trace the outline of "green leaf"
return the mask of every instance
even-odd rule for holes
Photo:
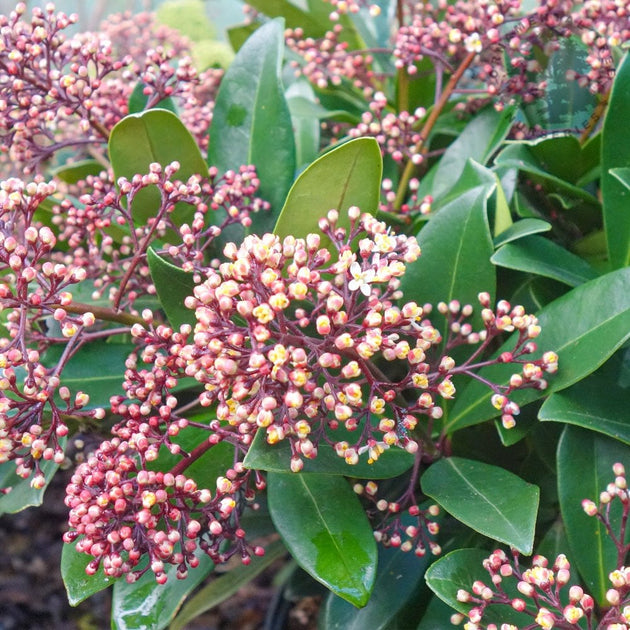
[[[174,177],[185,182],[194,174],[207,175],[208,168],[194,139],[180,120],[172,112],[162,109],[151,109],[138,114],[129,115],[116,124],[111,132],[109,142],[109,153],[115,178],[125,177],[130,181],[135,174],[148,174],[150,163],[160,163],[163,167],[175,161],[179,162],[180,168]],[[143,224],[156,213],[160,206],[160,192],[154,185],[140,191],[134,198],[131,210],[136,223]],[[187,204],[178,204],[170,216],[176,225],[180,225],[193,217],[194,207]]]
[[[267,478],[269,507],[273,522],[290,552],[303,569],[333,592],[356,606],[361,607],[367,604],[376,576],[377,550],[371,526],[357,496],[346,482],[329,475],[269,473]]]
[[[290,235],[297,237],[303,237],[312,232],[319,233],[318,222],[331,208],[339,211],[339,226],[348,228],[350,224],[346,210],[352,206],[358,206],[363,212],[376,213],[380,196],[380,184],[382,173],[382,159],[378,144],[373,138],[358,138],[341,145],[322,156],[301,173],[289,191],[285,204],[275,226],[274,231],[280,238]],[[326,246],[327,240],[322,237],[322,247]]]
[[[61,167],[53,171],[53,175],[63,181],[70,184],[74,184],[81,180],[85,179],[90,175],[97,175],[106,168],[101,162],[91,159],[87,159],[78,162],[74,162],[69,165]]]
[[[539,275],[550,278],[571,286],[577,286],[595,278],[599,275],[585,260],[571,253],[564,248],[550,240],[539,236],[530,236],[502,246],[492,257],[490,261],[499,266]]]
[[[78,353],[71,357],[61,375],[61,384],[67,386],[73,394],[81,390],[90,396],[90,400],[85,408],[108,407],[110,396],[122,394],[122,376],[125,370],[125,362],[128,357],[136,348],[133,344],[121,343],[108,343],[98,340],[83,345]],[[42,358],[42,363],[47,366],[57,365],[65,347],[55,345],[48,349]]]
[[[612,467],[613,463],[628,461],[630,450],[627,446],[604,436],[572,426],[566,426],[558,445],[557,463],[558,473],[558,487],[561,511],[574,562],[587,585],[589,591],[600,605],[607,606],[605,595],[610,585],[608,575],[617,565],[616,547],[607,535],[604,527],[597,518],[587,516],[581,505],[582,499],[591,499],[597,503],[600,494],[614,478]],[[618,532],[619,505],[613,505],[611,513],[614,531]]]
[[[87,575],[85,571],[88,564],[95,559],[91,555],[77,551],[74,544],[63,544],[60,569],[70,606],[75,606],[96,593],[107,588],[115,583],[116,579],[105,576],[101,568],[95,575]]]
[[[199,565],[195,568],[189,568],[188,577],[184,580],[178,580],[176,574],[178,569],[177,565],[166,565],[165,570],[169,580],[163,585],[156,584],[154,572],[149,570],[135,582],[130,584],[123,579],[116,581],[112,594],[112,630],[119,630],[161,630],[168,626],[177,613],[186,597],[209,575],[215,565],[205,553],[198,551]]]
[[[426,607],[425,612],[416,630],[444,630],[452,625],[450,620],[454,612],[453,608],[449,606],[441,599],[437,596],[433,596]]]
[[[600,369],[571,387],[551,395],[543,404],[539,413],[539,420],[544,421],[560,422],[575,425],[598,432],[630,445],[630,417],[627,412],[630,407],[630,389],[620,386],[617,378],[622,369],[618,362],[610,359]]]
[[[450,457],[437,461],[422,475],[421,484],[423,492],[434,499],[446,510],[456,518],[476,531],[495,540],[509,545],[526,554],[532,552],[540,490],[535,486],[524,481],[515,475],[501,468],[476,461],[457,457]]]
[[[332,475],[342,475],[355,478],[376,479],[386,479],[401,475],[412,467],[415,457],[399,447],[386,450],[373,465],[368,463],[369,454],[363,452],[357,465],[348,465],[343,458],[339,457],[333,447],[322,441],[318,447],[318,453],[315,459],[304,459],[303,473],[316,473]],[[274,445],[267,444],[265,431],[258,431],[243,461],[245,467],[256,470],[263,470],[284,473],[290,473],[291,446],[286,440]]]
[[[449,194],[453,186],[453,182],[457,181],[465,170],[470,160],[485,165],[503,142],[511,126],[515,111],[514,108],[509,107],[498,113],[492,106],[481,111],[465,128],[458,137],[448,148],[438,163],[427,175],[430,188],[422,179],[418,193],[419,198],[425,195],[433,195],[435,206],[439,206],[438,199]]]
[[[602,143],[601,185],[603,205],[604,226],[607,238],[609,260],[612,268],[626,267],[630,262],[630,215],[628,208],[630,201],[630,189],[621,182],[610,170],[620,168],[628,168],[630,164],[630,130],[627,123],[628,111],[628,104],[630,97],[630,54],[626,54],[624,59],[617,69],[603,126]]]
[[[280,77],[284,45],[284,23],[282,19],[276,19],[265,24],[255,31],[240,49],[222,81],[216,100],[210,132],[208,161],[222,172],[229,170],[238,170],[241,165],[255,164],[260,182],[259,195],[271,204],[271,212],[252,215],[252,232],[263,232],[271,230],[293,180],[295,167],[295,147],[291,118]]]
[[[610,174],[611,174],[621,182],[626,188],[630,189],[630,168],[614,168],[610,170]]]
[[[415,300],[419,303],[459,300],[462,304],[477,303],[477,296],[480,291],[486,291],[494,296],[496,281],[496,271],[490,260],[493,250],[487,215],[487,200],[496,187],[496,178],[492,172],[471,161],[467,165],[452,192],[453,199],[443,206],[420,232],[417,238],[423,254],[417,260],[408,265],[405,274],[401,279],[401,288],[406,300]]]
[[[320,622],[326,630],[388,630],[398,614],[415,592],[422,580],[423,575],[428,563],[428,556],[419,559],[414,553],[403,551],[399,548],[386,548],[379,546],[376,579],[369,601],[365,607],[358,610],[350,603],[331,593],[327,597],[320,615]]]
[[[302,28],[306,36],[315,37],[323,37],[330,26],[330,22],[315,19],[310,12],[304,11],[288,0],[255,0],[247,3],[253,8],[271,18],[284,18],[287,28]]]
[[[249,565],[239,565],[231,569],[221,576],[214,579],[187,602],[170,626],[168,630],[182,630],[187,624],[198,616],[223,602],[236,593],[239,589],[247,584],[275,561],[286,553],[284,545],[279,541],[275,541],[266,546],[264,557],[254,557]]]
[[[144,94],[144,90],[145,86],[142,82],[138,82],[135,87],[129,98],[128,105],[128,114],[134,114],[139,113],[145,110],[148,100],[148,96]],[[177,114],[177,109],[175,103],[170,97],[166,97],[158,102],[152,109],[158,108],[170,111],[175,114]]]
[[[520,171],[528,174],[545,185],[550,190],[560,193],[572,204],[586,203],[599,208],[599,201],[589,192],[575,183],[581,174],[591,166],[591,157],[582,155],[579,143],[574,136],[553,136],[552,138],[508,144],[497,157],[495,161],[496,167],[511,168],[516,168]]]
[[[318,107],[313,89],[308,81],[300,80],[290,86],[285,92],[293,124],[296,149],[296,163],[299,170],[314,161],[319,151],[320,141],[320,125],[319,118],[309,113],[302,113],[303,111],[295,106],[296,102],[306,101],[314,107]]]
[[[465,614],[474,606],[457,600],[457,591],[462,589],[470,593],[474,582],[479,580],[491,586],[489,573],[482,566],[483,561],[489,556],[489,552],[479,549],[458,549],[435,561],[426,572],[426,582],[430,589],[443,601],[459,612]],[[483,615],[484,625],[492,621],[503,623],[511,623],[523,628],[531,624],[531,617],[521,613],[516,613],[508,604],[489,607]],[[502,587],[506,587],[507,579],[502,582]],[[517,589],[506,589],[509,593]]]
[[[510,397],[519,404],[523,405],[547,394],[567,388],[594,371],[619,348],[630,335],[630,268],[625,268],[605,275],[579,286],[543,308],[537,316],[542,330],[535,343],[542,350],[552,350],[558,353],[560,360],[559,372],[549,379],[549,388],[545,390],[528,389],[514,392]],[[475,380],[461,392],[444,426],[445,430],[449,432],[487,420],[496,416],[499,412],[490,404],[491,390]],[[515,367],[505,364],[490,366],[481,370],[478,375],[493,382],[506,384]],[[514,339],[508,339],[495,356],[514,347]]]
[[[193,295],[195,284],[192,273],[185,271],[160,257],[151,246],[147,252],[147,260],[152,280],[157,292],[162,307],[168,318],[171,327],[175,330],[179,330],[180,326],[187,324],[194,326],[196,320],[194,311],[187,308],[184,303],[186,297]]]
[[[539,106],[539,112],[542,116],[544,129],[578,129],[586,126],[597,104],[597,97],[591,93],[587,86],[580,86],[578,81],[567,81],[567,74],[569,70],[582,74],[589,73],[590,67],[587,62],[588,48],[576,37],[560,38],[558,42],[559,46],[553,53],[544,73],[544,78],[546,85],[544,97],[535,101]]]
[[[16,474],[16,465],[14,461],[8,461],[0,464],[0,489],[12,489],[6,494],[0,494],[0,514],[15,513],[32,506],[38,506],[42,504],[45,490],[60,466],[53,461],[49,460],[41,462],[41,470],[45,477],[46,483],[40,490],[31,487],[31,477],[24,479]],[[66,442],[66,437],[59,440],[62,449]]]
[[[551,230],[551,224],[540,219],[532,218],[526,218],[518,221],[494,238],[494,246],[497,248],[508,243],[536,233],[546,232]]]

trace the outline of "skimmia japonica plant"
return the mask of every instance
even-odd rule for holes
[[[300,578],[306,593],[322,594],[320,628],[494,628],[630,629],[630,575],[626,529],[629,507],[624,464],[629,462],[630,204],[630,4],[626,1],[464,1],[258,1],[245,6],[246,23],[228,32],[236,58],[225,68],[192,63],[192,40],[148,14],[112,17],[97,33],[74,33],[76,20],[50,5],[30,11],[21,3],[0,24],[0,514],[39,504],[54,474],[65,475],[68,523],[61,569],[72,605],[112,585],[113,627],[132,627],[139,602],[161,600],[141,621],[148,628],[180,627],[280,558],[286,559],[281,593]],[[229,562],[231,583],[214,576],[213,567]]]

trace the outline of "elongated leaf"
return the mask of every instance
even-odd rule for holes
[[[390,478],[398,476],[411,468],[414,460],[414,456],[399,448],[391,448],[386,450],[373,465],[368,463],[369,456],[367,452],[361,455],[359,463],[355,465],[348,465],[343,458],[339,457],[331,446],[323,442],[319,444],[317,457],[313,460],[305,459],[302,473],[315,473],[372,479]],[[258,431],[243,461],[244,466],[251,469],[286,473],[290,473],[291,447],[287,441],[283,441],[275,445],[268,445],[264,431]]]
[[[366,606],[358,610],[348,602],[331,593],[327,597],[319,620],[327,630],[384,630],[389,628],[397,615],[421,583],[424,572],[428,564],[428,556],[419,559],[413,553],[405,552],[400,549],[379,547],[376,579],[370,599]]]
[[[618,362],[611,359],[598,370],[575,385],[564,390],[553,394],[543,403],[539,413],[539,420],[544,421],[561,422],[578,426],[598,432],[630,445],[630,390],[619,385],[617,378],[622,369]]]
[[[582,509],[581,503],[583,499],[591,499],[597,503],[600,494],[614,478],[612,467],[613,463],[628,461],[630,450],[627,446],[604,436],[572,426],[566,426],[558,446],[557,464],[558,472],[558,487],[561,511],[574,562],[593,596],[600,605],[606,605],[605,594],[610,585],[608,575],[616,566],[617,555],[614,543],[608,538],[604,527],[597,518],[587,516]],[[618,523],[619,511],[612,509],[612,521]]]
[[[207,175],[207,166],[194,139],[180,120],[172,112],[162,109],[152,109],[138,114],[131,114],[120,121],[111,131],[109,142],[109,154],[116,179],[124,177],[130,180],[136,174],[148,174],[150,163],[160,163],[163,167],[175,161],[179,162],[180,168],[174,177],[185,182],[194,174]],[[134,199],[132,209],[134,220],[138,223],[145,223],[148,218],[153,217],[160,205],[160,194],[158,189],[152,186],[139,192]],[[194,208],[187,204],[181,204],[172,212],[171,217],[178,226],[193,216]]]
[[[551,224],[540,219],[531,218],[527,218],[518,221],[494,238],[494,244],[497,248],[508,243],[537,233],[546,232],[551,230]]]
[[[611,169],[630,167],[630,131],[627,124],[628,102],[630,91],[630,54],[626,54],[624,59],[617,69],[603,126],[602,139],[601,190],[602,189],[604,225],[607,238],[609,260],[612,268],[624,267],[630,264],[630,215],[628,208],[630,201],[630,190],[612,173]]]
[[[199,567],[189,569],[188,577],[184,580],[176,579],[177,565],[166,565],[165,570],[169,580],[163,585],[156,584],[154,573],[150,570],[135,582],[130,584],[123,580],[119,580],[115,583],[112,595],[112,630],[119,630],[161,630],[168,626],[189,594],[204,580],[213,569],[214,565],[207,555],[198,551]]]
[[[321,106],[317,105],[315,95],[312,87],[305,79],[290,85],[285,94],[293,122],[296,151],[296,162],[298,170],[311,163],[316,157],[319,150],[320,140],[320,124],[317,116],[295,107],[295,100],[304,101],[316,108]]]
[[[252,580],[276,560],[286,553],[284,545],[279,541],[273,541],[265,550],[265,556],[253,558],[249,565],[241,565],[233,568],[223,575],[213,580],[188,601],[169,627],[169,630],[182,630],[193,619],[229,598],[240,588]]]
[[[475,461],[457,457],[448,457],[435,463],[422,475],[421,484],[423,492],[435,500],[457,519],[484,535],[509,545],[526,554],[530,554],[532,550],[539,497],[539,489],[502,468]]]
[[[31,487],[31,478],[25,479],[16,474],[16,465],[14,461],[10,461],[0,464],[0,489],[12,489],[6,494],[0,494],[0,514],[15,513],[32,506],[38,506],[42,504],[45,492],[49,484],[59,467],[53,460],[41,462],[41,470],[44,475],[46,482],[42,488],[38,489]],[[60,440],[62,449],[66,442],[66,437]]]
[[[550,278],[571,286],[577,286],[595,278],[599,275],[585,260],[575,255],[548,239],[536,236],[530,236],[502,246],[492,257],[490,261],[499,266],[539,275]]]
[[[496,281],[496,271],[490,260],[493,250],[487,215],[487,200],[496,187],[495,174],[473,162],[469,162],[452,192],[453,200],[443,206],[417,236],[422,252],[418,260],[408,265],[405,274],[401,280],[401,288],[406,300],[415,300],[419,303],[459,300],[463,304],[476,302],[479,291],[486,291],[494,296]]]
[[[453,608],[449,606],[441,599],[437,596],[433,596],[426,607],[426,610],[416,630],[443,630],[451,625],[451,618],[454,612]]]
[[[273,232],[282,238],[289,235],[302,238],[311,232],[319,232],[318,220],[333,208],[339,211],[339,226],[348,228],[350,224],[346,210],[352,206],[357,206],[364,212],[375,213],[378,205],[382,172],[382,158],[376,141],[371,138],[358,138],[336,148],[319,158],[300,175],[292,186]],[[325,236],[322,240],[322,247],[326,247],[328,242]]]
[[[614,168],[610,170],[610,174],[611,174],[621,182],[626,188],[630,189],[630,167],[628,168]]]
[[[184,306],[185,297],[192,296],[195,285],[192,273],[186,272],[165,260],[155,253],[154,248],[148,248],[147,259],[152,280],[163,308],[173,329],[178,330],[184,324],[194,325],[196,321],[194,312]]]
[[[142,82],[138,82],[135,87],[129,98],[128,105],[128,110],[129,114],[135,114],[145,110],[149,98],[144,93],[145,86]],[[177,114],[177,109],[173,100],[169,97],[168,97],[161,100],[154,108],[158,108],[167,110]]]
[[[623,344],[630,335],[630,269],[626,268],[605,275],[579,286],[543,308],[538,317],[542,331],[536,341],[539,348],[558,352],[560,359],[560,369],[549,381],[549,388],[543,391],[530,389],[514,393],[511,397],[520,404],[530,402],[546,394],[569,387],[594,371]],[[474,380],[462,391],[445,423],[446,431],[453,431],[494,417],[499,414],[490,403],[491,391]],[[497,365],[482,369],[479,374],[495,383],[507,383],[514,369],[511,365]],[[513,346],[513,341],[509,340],[497,351],[497,355]]]
[[[61,383],[69,388],[72,393],[82,391],[91,397],[85,408],[108,407],[110,396],[123,394],[121,376],[125,370],[125,362],[130,353],[136,348],[133,344],[126,344],[107,343],[103,341],[95,341],[82,346],[81,351],[73,356],[63,370],[61,377]],[[43,355],[42,362],[48,366],[56,365],[63,351],[63,347],[53,346]]]
[[[457,591],[462,589],[470,593],[474,582],[479,580],[491,587],[490,575],[482,566],[483,560],[489,556],[489,552],[479,549],[458,549],[439,559],[430,566],[426,573],[426,582],[430,589],[441,599],[457,611],[466,614],[474,605],[460,602],[457,598]],[[518,628],[525,627],[531,623],[531,618],[521,613],[516,613],[509,605],[492,607],[485,613],[483,619],[484,623],[494,622],[515,624]],[[501,587],[505,588],[508,580],[504,580]],[[517,589],[508,589],[509,593]],[[425,626],[419,625],[423,630]]]
[[[582,163],[577,161],[581,154],[577,140],[572,137],[553,137],[554,143],[548,140],[543,144],[543,140],[510,144],[505,147],[497,157],[495,161],[496,165],[506,168],[515,168],[537,178],[547,185],[549,189],[562,194],[564,198],[575,204],[583,202],[599,208],[599,202],[590,192],[573,183],[583,167]],[[573,169],[568,169],[559,165],[558,154],[573,163]]]
[[[274,523],[287,547],[300,566],[334,593],[358,607],[366,606],[376,577],[377,549],[370,524],[358,498],[347,483],[329,475],[268,473],[268,498],[270,512]]]
[[[54,171],[54,176],[67,183],[73,184],[84,179],[90,175],[97,175],[106,168],[103,164],[96,160],[86,159],[59,168]]]
[[[535,106],[540,105],[539,112],[543,121],[542,126],[546,129],[563,129],[582,128],[587,125],[597,103],[595,95],[591,93],[587,86],[582,86],[576,81],[567,81],[567,74],[569,70],[584,74],[591,69],[587,62],[588,48],[576,37],[559,39],[559,48],[554,52],[544,73],[544,79],[547,85],[544,97],[536,100]]]
[[[282,19],[274,19],[256,30],[240,49],[222,81],[216,100],[210,132],[208,161],[222,172],[238,169],[241,165],[255,164],[260,182],[259,195],[271,203],[272,209],[270,213],[261,213],[252,217],[253,222],[252,231],[257,232],[271,231],[293,180],[295,167],[295,147],[290,113],[285,98],[280,76],[284,45],[284,23]]]
[[[101,568],[95,575],[88,575],[85,571],[88,564],[94,559],[91,555],[76,551],[75,544],[65,544],[62,549],[61,564],[61,573],[70,606],[76,606],[94,594],[111,586],[115,583],[116,579],[105,576]]]
[[[504,140],[511,126],[514,114],[514,108],[507,108],[502,112],[497,112],[492,106],[481,111],[465,128],[458,137],[448,148],[434,169],[433,173],[429,172],[427,180],[423,179],[418,192],[419,196],[430,195],[436,200],[448,194],[451,190],[454,182],[458,180],[471,160],[483,165],[487,163]]]

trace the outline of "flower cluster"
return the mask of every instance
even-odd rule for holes
[[[410,160],[417,165],[423,161],[424,157],[422,153],[417,151],[421,138],[419,131],[419,124],[426,115],[426,109],[418,108],[412,113],[405,111],[399,113],[387,112],[387,98],[382,92],[376,92],[369,106],[369,110],[363,113],[361,123],[348,132],[349,137],[374,137],[381,148],[382,153],[390,155],[394,161],[399,162]]]
[[[327,443],[350,464],[358,463],[361,448],[367,448],[373,461],[385,447],[399,446],[415,454],[421,444],[411,436],[423,416],[431,422],[443,415],[439,400],[454,398],[453,375],[475,371],[474,360],[458,365],[449,355],[431,358],[432,350],[442,342],[442,335],[425,316],[428,310],[411,301],[397,306],[399,279],[420,253],[415,238],[390,234],[385,224],[351,207],[348,230],[340,225],[336,210],[319,223],[323,235],[309,234],[306,239],[248,236],[240,247],[230,244],[223,250],[229,261],[209,273],[185,304],[194,309],[198,322],[194,332],[194,342],[182,346],[177,352],[187,363],[186,374],[206,386],[200,400],[203,405],[217,404],[217,418],[231,426],[244,444],[249,444],[257,430],[264,429],[269,445],[288,438],[293,454],[290,467],[299,472],[305,459],[315,458],[319,443]],[[519,329],[520,337],[513,352],[502,355],[497,361],[522,364],[522,371],[514,375],[508,386],[493,385],[493,404],[501,411],[505,426],[512,426],[519,407],[507,397],[514,388],[546,386],[542,374],[557,369],[556,353],[546,353],[541,360],[531,361],[521,358],[536,349],[532,340],[540,330],[534,318],[503,302],[495,313],[488,308],[489,296],[481,295],[485,330],[476,333],[464,319],[472,314],[471,306],[439,305],[452,319],[446,351],[458,345],[481,343],[480,352],[499,334]],[[401,376],[394,381],[383,374],[378,365],[394,361]],[[353,443],[333,437],[338,427],[343,427],[357,438]]]
[[[129,99],[136,84],[142,84],[147,101],[146,107],[152,107],[166,97],[178,97],[186,104],[185,115],[195,121],[205,120],[204,124],[190,125],[201,136],[205,135],[210,118],[210,110],[199,105],[194,96],[198,78],[189,57],[180,57],[177,64],[172,63],[176,55],[181,55],[183,47],[170,29],[152,40],[145,37],[138,41],[146,43],[141,55],[136,44],[132,54],[125,52],[122,42],[129,46],[131,39],[118,38],[117,55],[111,39],[105,32],[85,34],[66,39],[64,30],[77,21],[77,16],[57,13],[51,2],[44,9],[34,8],[30,22],[23,19],[26,3],[19,3],[11,14],[0,18],[0,150],[9,157],[5,169],[12,173],[19,169],[27,173],[37,170],[59,150],[68,147],[96,150],[106,143],[111,128],[129,112]],[[167,39],[175,42],[168,47],[150,45]]]
[[[235,520],[243,494],[240,490],[249,474],[238,465],[216,480],[216,492],[198,488],[196,482],[182,474],[154,472],[139,465],[133,443],[114,438],[105,442],[77,468],[67,488],[66,505],[70,508],[69,523],[72,530],[64,535],[65,542],[76,542],[76,550],[95,556],[86,569],[89,574],[94,574],[102,565],[105,575],[113,577],[126,576],[128,581],[134,581],[150,568],[159,584],[167,581],[166,564],[177,565],[177,579],[185,579],[189,567],[199,565],[198,549],[217,563],[222,563],[238,553],[246,564],[253,555],[261,555],[265,552],[259,547],[250,548],[244,539],[245,533]],[[148,555],[148,565],[138,570],[138,563]]]
[[[343,81],[347,81],[368,95],[372,93],[374,72],[371,67],[373,59],[371,54],[348,50],[348,43],[339,41],[339,36],[342,30],[341,25],[336,25],[333,29],[327,32],[322,39],[314,39],[310,37],[305,37],[301,28],[287,30],[285,34],[285,41],[288,47],[302,58],[305,62],[292,61],[291,65],[295,70],[295,76],[304,76],[320,89],[326,88],[329,84],[336,86],[341,85]]]
[[[596,517],[604,524],[608,535],[617,548],[617,567],[608,575],[612,586],[605,595],[609,606],[597,620],[598,611],[594,599],[578,584],[569,585],[572,578],[570,564],[564,554],[558,555],[552,565],[546,557],[538,555],[533,557],[531,568],[522,569],[519,562],[519,553],[513,550],[511,559],[503,550],[496,550],[482,563],[490,576],[491,586],[478,579],[472,586],[471,592],[460,588],[457,594],[458,602],[474,604],[467,614],[469,620],[464,626],[466,630],[499,630],[495,624],[483,624],[483,618],[488,607],[508,607],[530,617],[534,623],[527,627],[549,630],[553,628],[574,628],[583,620],[587,621],[589,628],[597,626],[603,630],[628,630],[630,626],[630,569],[624,565],[630,545],[625,542],[626,538],[627,517],[630,512],[630,500],[624,466],[617,462],[613,467],[615,478],[600,495],[599,506],[590,499],[583,500],[582,505],[587,515]],[[615,526],[612,521],[610,505],[616,498],[621,503],[623,513]],[[516,630],[516,626],[502,623],[501,630]],[[459,623],[464,616],[455,615],[452,621]],[[567,593],[561,593],[567,587]]]
[[[347,0],[326,0],[334,7],[334,11],[330,15],[330,19],[334,21],[338,20],[341,15],[349,13],[358,13],[363,8],[368,10],[370,15],[373,17],[380,15],[381,9],[378,4],[369,2],[369,0],[345,1]]]
[[[0,184],[0,306],[6,315],[5,325],[8,335],[0,340],[0,461],[15,460],[18,475],[27,478],[33,473],[32,486],[41,487],[45,484],[40,462],[50,460],[60,463],[64,458],[60,440],[69,432],[63,415],[103,417],[103,409],[84,410],[90,399],[84,392],[77,392],[73,397],[67,387],[62,387],[60,377],[63,366],[75,349],[81,331],[95,323],[94,313],[73,314],[66,309],[71,300],[70,288],[85,279],[85,270],[72,264],[55,263],[49,258],[57,241],[50,227],[33,223],[33,217],[39,205],[56,190],[54,185],[41,182],[28,184],[13,178]],[[55,340],[66,344],[64,353],[55,367],[45,367],[41,354]],[[43,420],[48,413],[51,417],[44,426]],[[53,397],[59,395],[61,403]]]

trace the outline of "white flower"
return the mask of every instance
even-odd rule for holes
[[[472,52],[479,53],[483,50],[483,46],[480,35],[476,31],[468,36],[465,40],[465,47],[468,52]]]
[[[348,288],[352,291],[360,290],[366,297],[369,297],[371,293],[371,288],[370,283],[374,281],[375,276],[375,272],[372,268],[362,271],[361,266],[356,260],[350,267],[349,270],[353,279],[349,281]]]

